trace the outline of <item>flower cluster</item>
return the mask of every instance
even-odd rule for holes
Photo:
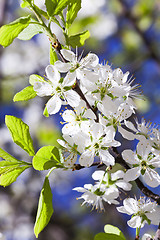
[[[149,123],[146,123],[144,119],[139,124],[137,119],[134,124],[127,119],[134,113],[136,108],[134,103],[133,98],[138,98],[140,94],[137,84],[132,86],[133,80],[128,77],[129,72],[123,73],[121,69],[113,69],[107,64],[100,64],[97,55],[90,53],[85,57],[79,57],[70,50],[62,49],[60,52],[63,62],[59,60],[53,65],[46,66],[46,80],[38,80],[34,82],[34,89],[38,96],[51,96],[46,105],[47,110],[49,114],[54,114],[60,111],[62,105],[69,105],[71,108],[65,110],[61,115],[63,119],[63,127],[62,129],[63,139],[58,139],[58,142],[63,148],[64,167],[74,169],[75,163],[79,162],[80,166],[84,167],[88,167],[92,165],[96,157],[100,158],[100,163],[106,166],[106,171],[97,171],[93,173],[92,178],[96,181],[94,185],[85,183],[84,188],[78,187],[73,189],[83,193],[79,199],[84,199],[84,204],[86,203],[98,209],[103,209],[103,201],[108,203],[118,204],[117,198],[119,197],[120,189],[127,191],[131,190],[131,185],[129,182],[142,177],[146,184],[152,187],[156,187],[160,185],[160,177],[155,169],[160,167],[160,163],[159,159],[160,153],[160,131]],[[127,223],[132,227],[142,227],[146,221],[155,223],[149,213],[155,212],[155,205],[141,198],[139,201],[132,199],[124,199],[124,207],[118,207],[118,211],[136,215]],[[138,139],[137,147],[135,152],[129,149],[123,150],[122,155],[124,160],[129,167],[125,174],[121,169],[113,173],[109,173],[108,169],[116,164],[115,157],[112,150],[122,144],[115,139],[118,131],[124,139],[131,140]],[[132,212],[127,209],[127,205],[131,205]]]

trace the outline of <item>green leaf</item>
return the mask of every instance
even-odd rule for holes
[[[45,4],[46,6],[47,12],[50,17],[53,16],[55,8],[56,8],[58,4],[57,0],[45,0]]]
[[[35,236],[38,238],[39,233],[41,232],[48,223],[49,222],[51,217],[53,213],[52,198],[52,194],[49,182],[48,177],[46,177],[43,186],[42,191],[41,191],[38,205],[38,209],[34,229]]]
[[[29,86],[25,88],[16,94],[13,99],[14,102],[19,101],[26,101],[32,99],[37,96],[36,92],[34,91],[33,86]]]
[[[37,34],[43,33],[44,31],[43,27],[41,25],[32,23],[31,25],[31,23],[18,35],[18,39],[23,40],[29,40],[34,36]]]
[[[73,1],[74,0],[70,1],[72,0],[59,0],[58,3],[58,4],[54,12],[54,15],[57,15],[62,12],[63,9],[66,8],[69,3]]]
[[[31,5],[32,0],[22,0],[23,2],[21,4],[22,9],[23,8],[27,7]]]
[[[21,7],[24,8],[29,6],[30,4],[26,1],[25,1],[21,3]]]
[[[33,167],[37,170],[47,170],[53,167],[56,167],[60,164],[60,160],[61,156],[58,149],[54,146],[45,146],[41,148],[40,148],[36,154],[33,158]]]
[[[125,238],[123,234],[120,229],[112,225],[108,224],[104,226],[104,229],[105,233],[114,234],[121,237],[122,240],[125,240]]]
[[[57,54],[55,50],[55,49],[52,48],[52,44],[50,44],[50,64],[54,65],[54,64],[58,59]]]
[[[81,9],[81,0],[75,0],[74,2],[69,4],[68,7],[66,17],[66,28],[68,29],[73,22],[74,20],[77,16],[78,11]]]
[[[87,30],[83,32],[75,35],[69,36],[67,39],[67,45],[69,45],[74,48],[83,46],[86,39],[88,39],[90,36],[90,34],[88,30]]]
[[[44,11],[37,6],[35,4],[34,7],[36,9],[36,13],[37,11],[40,15],[44,16],[47,20],[49,20],[49,16],[48,16],[47,12]]]
[[[94,238],[94,240],[123,240],[125,239],[120,236],[115,235],[117,234],[102,233],[98,233]]]
[[[17,177],[26,169],[30,166],[26,166],[20,167],[18,166],[14,168],[13,167],[8,170],[9,171],[5,173],[0,176],[0,185],[5,187],[6,186],[7,186],[14,182],[15,180],[16,182]]]
[[[33,146],[33,142],[30,135],[29,130],[29,129],[28,125],[24,123],[21,119],[13,116],[7,115],[6,114],[5,121],[5,122],[8,128],[9,129],[12,136],[14,142],[27,152],[30,156],[34,156],[35,154]]]
[[[0,147],[0,157],[6,160],[7,161],[15,163],[19,163],[20,161],[15,158],[11,155],[2,149]],[[2,162],[2,160],[0,163],[0,167]]]
[[[49,114],[47,108],[46,106],[43,112],[43,114],[45,117],[49,117]]]
[[[30,20],[30,16],[25,16],[27,17],[22,17],[7,25],[2,26],[0,29],[0,44],[4,47],[6,47],[10,45],[13,41],[20,33],[21,32],[29,25]]]
[[[38,75],[34,74],[32,74],[31,76],[30,74],[29,82],[33,87],[35,83],[38,82],[45,82],[44,78]]]

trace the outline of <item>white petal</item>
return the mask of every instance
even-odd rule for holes
[[[121,134],[123,137],[124,138],[130,140],[134,140],[135,138],[135,134],[132,133],[128,131],[120,126],[118,126],[118,130]]]
[[[123,159],[127,162],[131,164],[137,164],[140,162],[136,159],[138,158],[135,158],[135,155],[133,151],[129,149],[127,149],[123,151],[122,154]]]
[[[74,52],[71,51],[66,49],[61,49],[61,52],[64,58],[68,61],[72,62],[76,60],[76,58]]]
[[[34,85],[34,87],[33,87],[36,92],[38,96],[42,97],[45,96],[49,96],[53,93],[53,89],[51,85],[52,84],[50,84],[47,82],[35,82]]]
[[[76,79],[76,73],[74,72],[68,72],[65,78],[64,77],[63,86],[71,86],[75,83]]]
[[[101,180],[103,177],[105,172],[102,170],[98,170],[96,171],[92,174],[92,178],[95,180]]]
[[[133,228],[139,228],[141,225],[141,217],[139,216],[135,216],[133,217],[128,221],[127,222],[128,225]]]
[[[143,177],[144,177],[144,180],[148,186],[152,187],[156,187],[160,185],[160,177],[158,173],[152,169],[148,168],[147,168]]]
[[[149,154],[151,150],[151,146],[150,146],[148,141],[144,141],[146,140],[144,138],[143,143],[141,140],[137,145],[137,154],[138,154],[143,157],[144,156],[148,156],[148,154]]]
[[[96,115],[94,113],[91,109],[87,109],[83,115],[84,118],[95,119],[96,119]]]
[[[80,127],[77,125],[70,123],[67,124],[66,123],[62,129],[62,133],[65,134],[73,135],[79,132],[80,131]]]
[[[97,55],[92,53],[90,53],[83,59],[82,60],[82,64],[87,67],[93,67],[93,68],[97,66],[99,62],[99,59]]]
[[[45,70],[46,72],[47,77],[54,85],[55,82],[58,83],[60,79],[60,74],[56,68],[56,67],[52,65],[48,65]]]
[[[87,150],[80,156],[79,161],[80,165],[82,166],[86,166],[87,167],[91,166],[94,160],[94,151],[88,150]]]
[[[120,178],[123,178],[124,176],[124,172],[121,170],[116,171],[115,173],[111,173],[111,179],[112,181],[116,180]]]
[[[132,122],[124,120],[125,125],[130,129],[136,132],[137,132],[137,130],[133,124]]]
[[[138,212],[136,211],[140,210],[138,208],[138,204],[136,199],[132,198],[126,198],[123,202],[125,208],[127,212],[128,210],[128,215],[134,214]]]
[[[100,149],[99,152],[100,158],[103,163],[108,166],[111,165],[113,166],[115,164],[115,160],[113,156],[106,150],[104,150]]]
[[[57,69],[58,71],[62,73],[67,72],[69,71],[71,67],[70,63],[64,63],[58,60],[59,61],[56,61],[54,65]]]
[[[64,94],[69,105],[73,107],[77,107],[79,104],[80,100],[80,96],[73,90],[69,90],[69,91],[64,92]]]
[[[47,103],[46,105],[48,113],[50,114],[54,114],[58,112],[60,110],[61,106],[61,99],[57,96],[55,95],[51,98],[50,99]]]
[[[65,110],[62,115],[62,119],[63,117],[64,121],[69,122],[75,121],[76,120],[76,116],[74,111],[70,110]]]
[[[130,191],[132,187],[133,186],[129,183],[123,180],[118,180],[116,183],[116,185],[120,188],[121,188],[126,191]]]
[[[127,171],[124,176],[124,180],[128,182],[131,181],[132,181],[136,179],[140,176],[141,172],[140,171],[140,167],[134,167],[136,168],[132,168],[128,170]]]

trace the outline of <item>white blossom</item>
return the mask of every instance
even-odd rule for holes
[[[156,187],[160,185],[160,177],[159,175],[154,169],[160,166],[159,156],[155,156],[152,152],[151,149],[152,149],[150,145],[149,145],[147,141],[143,141],[138,143],[136,153],[129,149],[123,151],[122,154],[123,159],[130,164],[132,164],[132,168],[126,171],[124,178],[127,181],[132,181],[136,179],[141,175],[143,176],[143,178],[147,185],[151,186],[152,187]]]
[[[98,76],[97,73],[94,72],[94,68],[98,65],[99,60],[97,55],[92,53],[89,53],[85,58],[81,58],[81,56],[78,58],[75,54],[75,53],[70,50],[62,49],[61,52],[62,55],[67,62],[66,63],[59,61],[56,62],[55,65],[59,72],[69,72],[66,74],[72,73],[71,77],[79,79],[83,85],[87,88],[91,89],[94,88],[94,83],[98,80]]]
[[[46,73],[48,81],[36,81],[34,84],[34,90],[36,91],[37,95],[41,97],[46,96],[52,96],[49,100],[46,105],[48,113],[50,114],[54,114],[58,112],[60,110],[61,106],[64,102],[64,100],[66,100],[68,104],[74,107],[78,106],[80,99],[79,95],[73,90],[67,87],[71,87],[75,82],[75,78],[70,77],[73,74],[68,75],[63,79],[58,71],[53,65],[50,65],[46,67]]]
[[[124,199],[123,204],[123,206],[119,207],[117,207],[117,210],[122,213],[129,214],[127,215],[132,215],[132,218],[128,221],[127,222],[130,227],[135,228],[144,227],[145,223],[150,224],[158,225],[160,220],[160,209],[156,202],[151,202],[150,199],[144,200],[146,199],[142,197],[138,200],[134,199],[135,198],[130,198]]]

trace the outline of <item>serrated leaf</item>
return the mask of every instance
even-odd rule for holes
[[[98,233],[94,238],[94,240],[123,240],[125,239],[120,236],[115,235],[117,234],[102,233]]]
[[[58,3],[58,4],[54,12],[54,15],[57,15],[62,12],[62,10],[66,8],[69,3],[73,1],[74,0],[70,1],[72,0],[59,0]]]
[[[85,42],[85,40],[89,38],[90,36],[90,34],[88,30],[87,30],[83,32],[75,35],[69,36],[67,39],[67,45],[68,45],[74,48],[83,46]]]
[[[16,167],[9,170],[11,171],[8,171],[8,172],[1,175],[0,178],[0,185],[5,187],[6,186],[7,186],[14,182],[15,180],[16,182],[17,177],[26,169],[30,166],[17,167],[19,166]]]
[[[112,234],[114,234],[121,237],[122,240],[125,240],[125,238],[123,234],[120,229],[112,225],[108,224],[104,226],[104,229],[105,233]]]
[[[74,20],[77,16],[77,14],[81,8],[81,0],[75,0],[74,2],[69,4],[68,7],[66,17],[66,28],[68,29],[73,22]]]
[[[35,154],[33,146],[33,142],[29,132],[29,128],[27,124],[24,123],[21,119],[10,115],[6,115],[5,120],[5,122],[8,128],[9,129],[12,136],[14,142],[27,152],[30,156],[34,156]]]
[[[25,16],[27,17],[22,17],[7,25],[2,26],[0,29],[0,44],[4,47],[6,47],[10,45],[13,41],[20,33],[21,32],[29,25],[30,20],[30,16]]]
[[[34,74],[32,74],[31,76],[30,74],[29,82],[33,87],[35,83],[38,82],[45,82],[44,78],[38,75]]]
[[[49,114],[47,108],[46,106],[43,112],[43,114],[45,117],[49,117]]]
[[[50,17],[53,16],[55,9],[56,8],[58,4],[57,0],[45,0],[45,4],[46,6],[47,12]]]
[[[36,92],[34,91],[33,86],[29,86],[25,88],[16,94],[13,99],[14,102],[19,101],[26,101],[32,99],[37,96]]]
[[[59,165],[60,161],[60,157],[61,157],[58,149],[54,146],[45,146],[41,148],[40,148],[36,154],[33,158],[33,167],[37,170],[47,170],[53,167],[55,167]]]
[[[52,198],[52,194],[49,182],[48,177],[46,177],[43,186],[42,191],[41,191],[38,205],[38,209],[34,229],[35,236],[38,238],[39,233],[41,232],[48,223],[53,213]]]
[[[52,44],[50,44],[50,64],[54,65],[54,64],[58,59],[57,53],[56,53],[55,49],[52,48]]]
[[[29,40],[34,36],[37,34],[43,33],[44,31],[43,27],[40,25],[32,23],[33,24],[29,24],[18,36],[18,39],[23,40]]]

